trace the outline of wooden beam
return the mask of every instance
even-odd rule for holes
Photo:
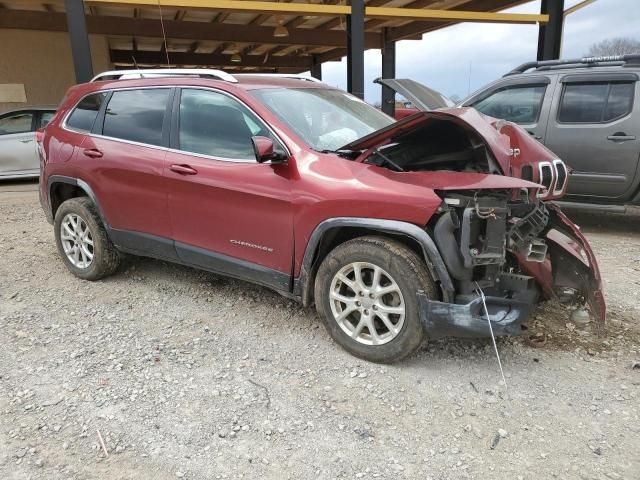
[[[219,10],[224,10],[240,12],[259,12],[290,15],[315,15],[319,16],[326,15],[332,16],[349,14],[351,10],[350,6],[300,3],[288,3],[264,1],[245,0],[88,0],[87,4],[106,5],[132,5],[157,8],[159,1],[162,7]]]
[[[234,66],[274,68],[281,67],[307,69],[311,68],[311,57],[295,56],[271,56],[267,59],[262,55],[250,55],[242,56],[242,63],[235,63],[231,62],[231,55],[225,54],[206,54],[182,52],[170,52],[170,60],[172,65],[224,66]],[[110,61],[119,64],[131,64],[133,55],[138,64],[166,65],[166,57],[163,52],[153,51],[143,51],[139,50],[135,52],[128,50],[110,50]]]
[[[460,21],[442,20],[422,21],[414,21],[403,26],[390,28],[390,39],[395,41],[406,39],[421,39],[423,34],[458,23]],[[460,12],[467,8],[472,8],[476,11],[481,12],[495,13],[508,8],[524,3],[523,0],[473,0],[470,5],[464,5],[452,8],[451,11],[455,11]]]
[[[164,7],[237,11],[238,12],[262,12],[275,14],[324,16],[347,15],[351,14],[351,6],[301,3],[289,3],[248,0],[244,1],[236,0],[87,0],[88,4],[135,5],[156,7],[159,1]],[[507,23],[544,23],[548,21],[548,15],[534,14],[499,13],[484,11],[443,10],[396,7],[374,7],[366,6],[365,11],[365,16],[371,18],[401,18],[415,20],[442,20],[484,22]]]
[[[289,37],[273,37],[273,27],[224,24],[213,24],[206,22],[198,22],[165,20],[164,24],[167,37],[175,39],[200,40],[254,44],[305,45],[310,46],[343,47],[347,43],[346,32],[330,32],[312,29],[289,29]],[[115,36],[163,38],[159,20],[151,19],[108,16],[96,16],[88,15],[86,19],[89,33]],[[67,31],[66,15],[62,13],[52,13],[32,11],[6,10],[0,16],[0,28],[36,30]],[[365,48],[379,48],[381,43],[379,34],[367,33],[365,37]]]
[[[579,3],[565,10],[563,14],[565,17],[595,2],[595,0],[584,0]]]

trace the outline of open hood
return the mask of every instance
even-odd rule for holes
[[[430,111],[441,108],[448,108],[456,106],[454,102],[440,93],[420,83],[410,79],[387,79],[377,78],[374,82],[390,88],[408,100],[420,111]]]

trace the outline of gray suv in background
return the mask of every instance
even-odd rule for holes
[[[532,62],[523,64],[461,102],[461,106],[471,106],[485,114],[517,123],[561,158],[572,170],[568,186],[568,194],[563,200],[586,203],[640,205],[640,67],[640,55]]]

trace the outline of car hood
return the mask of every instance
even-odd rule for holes
[[[411,79],[387,79],[377,78],[374,82],[387,87],[393,90],[408,100],[420,111],[431,111],[437,109],[454,107],[456,103],[451,100],[439,92]]]
[[[342,151],[362,151],[381,146],[387,143],[392,142],[394,138],[420,127],[429,121],[446,119],[454,121],[476,131],[490,148],[504,172],[508,172],[510,163],[512,158],[511,141],[509,136],[502,133],[495,128],[493,124],[496,120],[486,116],[469,107],[451,108],[427,112],[419,112],[349,143],[337,150]]]

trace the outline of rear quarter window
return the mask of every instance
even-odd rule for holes
[[[97,117],[100,109],[106,97],[106,93],[102,92],[89,95],[83,98],[74,109],[66,121],[66,125],[71,129],[83,132],[90,132]]]

